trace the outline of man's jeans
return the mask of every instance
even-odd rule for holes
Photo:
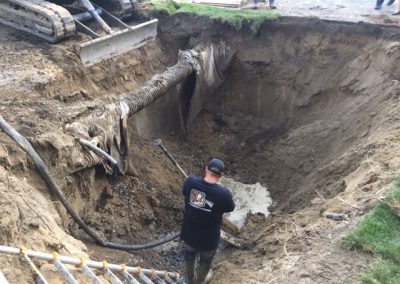
[[[198,253],[200,258],[198,263],[205,267],[209,267],[210,268],[214,257],[216,253],[216,250],[208,250],[206,251],[198,250],[186,244],[185,249],[184,257],[185,261],[194,261],[196,260],[196,256]]]

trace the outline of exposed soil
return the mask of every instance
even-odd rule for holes
[[[288,17],[273,23],[265,23],[257,35],[253,35],[245,28],[236,32],[228,26],[192,15],[178,15],[160,20],[158,40],[140,49],[90,68],[82,66],[69,43],[53,46],[1,26],[0,34],[1,73],[0,78],[0,114],[29,140],[42,157],[73,206],[88,224],[106,238],[115,242],[140,243],[159,238],[170,232],[178,230],[182,216],[181,186],[184,178],[153,142],[154,138],[162,138],[166,146],[188,173],[201,174],[205,164],[210,157],[219,156],[227,162],[227,175],[246,183],[260,182],[269,188],[274,201],[273,212],[267,219],[257,215],[250,216],[240,237],[248,244],[242,251],[226,246],[217,257],[214,283],[352,283],[371,262],[371,256],[358,252],[349,252],[340,247],[340,239],[377,201],[394,177],[400,164],[399,143],[399,63],[399,30],[392,28],[361,24],[347,24]],[[136,173],[112,179],[101,165],[84,169],[71,168],[78,160],[84,166],[89,156],[65,129],[66,125],[122,92],[134,89],[176,61],[178,50],[224,40],[236,53],[226,75],[226,80],[216,93],[207,97],[207,105],[184,135],[177,113],[178,93],[175,89],[130,119],[130,157]],[[98,247],[73,223],[59,203],[49,192],[46,185],[25,153],[5,133],[0,133],[0,231],[0,244],[20,247],[24,245],[36,250],[53,251],[76,256],[86,255],[107,261],[182,272],[182,244],[178,242],[156,249],[132,254]],[[12,283],[33,283],[26,264],[15,257],[0,257],[0,269]],[[339,222],[324,218],[326,212],[345,213],[349,219]],[[40,269],[52,279],[57,278],[47,265]]]

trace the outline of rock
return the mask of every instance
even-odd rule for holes
[[[311,276],[309,273],[305,272],[301,273],[299,276],[302,278],[310,278]]]
[[[331,219],[337,221],[343,221],[348,219],[348,216],[346,214],[336,213],[325,213],[325,217],[328,219]]]
[[[319,205],[324,203],[324,202],[321,198],[317,197],[315,198],[312,200],[311,199],[311,204],[314,205]]]

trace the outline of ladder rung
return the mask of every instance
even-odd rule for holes
[[[123,273],[126,280],[128,280],[130,284],[140,284],[140,282],[136,280],[133,276],[126,271],[123,272]]]
[[[107,268],[105,270],[105,275],[110,279],[113,284],[123,284],[123,283],[112,271]]]
[[[9,284],[3,273],[0,271],[0,284]]]
[[[65,266],[58,260],[56,260],[55,262],[54,260],[54,265],[57,269],[63,276],[68,283],[69,284],[79,284],[77,281]]]
[[[81,268],[85,274],[90,278],[88,279],[91,279],[93,283],[98,284],[103,284],[103,283],[94,273],[87,265],[82,265]]]

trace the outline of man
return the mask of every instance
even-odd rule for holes
[[[269,0],[269,5],[270,9],[275,9],[277,8],[275,4],[275,0]],[[259,0],[252,0],[252,7],[250,8],[255,9],[259,8],[258,7],[258,4]],[[261,0],[261,2],[266,2],[266,0]]]
[[[224,172],[224,162],[218,159],[212,159],[205,169],[205,174],[204,178],[193,176],[189,176],[184,183],[182,192],[185,200],[185,207],[184,218],[181,233],[181,239],[186,243],[185,250],[185,265],[187,284],[197,283],[209,283],[212,276],[211,269],[212,261],[216,252],[220,238],[220,231],[223,214],[234,210],[235,206],[230,190],[218,184]],[[196,256],[199,255],[199,261],[196,267]]]
[[[397,6],[396,11],[391,15],[400,15],[400,0],[399,0],[397,4]]]
[[[270,9],[276,9],[277,8],[275,4],[275,0],[269,0],[269,3]]]
[[[375,10],[379,10],[381,9],[384,2],[384,0],[377,0],[375,8]],[[388,6],[393,4],[395,0],[389,0],[387,4]]]

